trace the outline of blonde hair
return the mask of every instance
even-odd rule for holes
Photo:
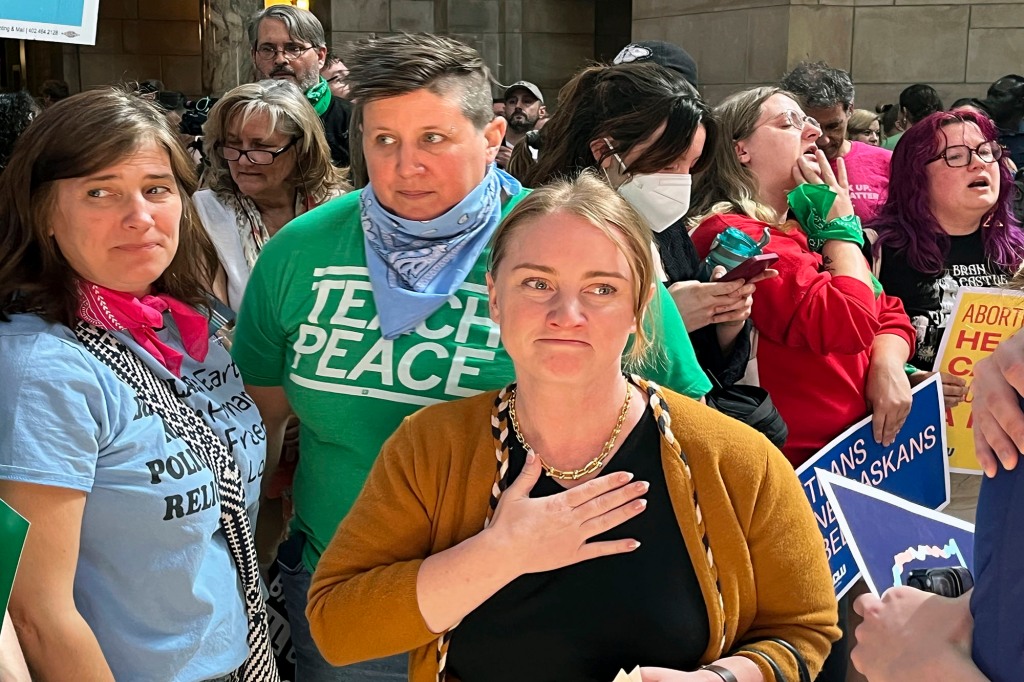
[[[864,134],[869,132],[871,124],[880,119],[880,115],[864,109],[855,109],[852,113],[847,126],[847,138],[852,140],[852,136],[856,134]],[[881,135],[881,125],[880,127],[879,135]]]
[[[760,221],[773,224],[780,220],[773,209],[759,200],[759,185],[756,175],[739,161],[735,148],[735,142],[748,138],[754,132],[764,104],[770,97],[779,94],[795,99],[791,93],[776,87],[760,87],[732,94],[714,109],[714,115],[718,122],[719,134],[710,152],[711,164],[696,177],[692,194],[696,199],[688,213],[690,226],[696,226],[712,215],[731,212],[737,212]]]
[[[296,161],[295,172],[287,181],[317,202],[326,200],[336,189],[347,188],[343,173],[332,165],[330,151],[321,122],[312,105],[293,83],[283,80],[264,80],[255,83],[243,84],[231,90],[212,107],[204,129],[203,151],[210,164],[207,176],[210,187],[219,193],[235,193],[238,188],[231,176],[228,163],[217,154],[217,148],[225,143],[229,126],[236,122],[241,127],[254,117],[263,114],[268,117],[271,130],[281,132],[295,139]]]
[[[645,315],[651,303],[650,293],[655,283],[655,269],[651,247],[652,234],[644,219],[627,202],[593,171],[587,170],[574,179],[560,179],[535,190],[514,207],[501,223],[492,237],[489,270],[496,273],[507,253],[510,242],[523,224],[558,212],[565,212],[587,221],[599,229],[614,242],[629,264],[634,290],[633,310],[637,325],[637,330],[631,347],[625,357],[628,364],[638,368],[644,365],[653,342],[653,333],[645,322]]]

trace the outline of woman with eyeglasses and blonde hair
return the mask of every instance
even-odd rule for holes
[[[315,207],[342,194],[347,189],[342,172],[332,165],[328,144],[315,110],[306,98],[291,82],[284,80],[265,80],[233,88],[213,106],[204,129],[204,153],[210,164],[206,174],[208,188],[198,191],[193,198],[201,219],[215,245],[226,283],[226,303],[235,311],[240,305],[251,270],[265,243],[289,221]]]
[[[763,87],[734,94],[715,108],[721,134],[711,154],[713,161],[697,179],[694,194],[697,200],[691,212],[694,244],[706,256],[717,236],[732,226],[757,241],[767,232],[771,237],[764,251],[778,254],[778,277],[758,282],[751,317],[756,333],[756,370],[760,385],[767,389],[790,429],[784,452],[796,467],[869,411],[874,411],[874,434],[877,441],[891,444],[910,407],[910,392],[903,366],[911,351],[914,333],[898,300],[874,290],[869,264],[862,251],[863,237],[859,221],[854,217],[844,165],[840,161],[836,175],[815,143],[821,133],[816,121],[806,116],[792,95],[780,89]],[[790,194],[799,188],[792,200],[802,209],[816,197],[830,197],[830,207],[819,204],[817,221],[802,220],[790,210]],[[818,234],[813,223],[827,228]]]
[[[816,121],[805,115],[792,95],[779,88],[761,87],[731,95],[714,110],[722,133],[712,153],[712,163],[696,181],[692,237],[699,252],[706,255],[722,232],[734,227],[755,240],[771,236],[763,251],[777,254],[778,277],[758,282],[751,317],[756,336],[753,367],[748,370],[770,394],[790,430],[783,451],[796,468],[850,426],[871,411],[874,440],[890,446],[905,421],[911,405],[910,385],[904,367],[913,347],[913,329],[899,301],[876,288],[865,252],[863,230],[853,208],[843,159],[837,159],[835,174],[816,142],[822,133]],[[835,645],[820,678],[829,682],[846,679],[846,639]],[[847,602],[841,603],[840,622],[845,627]]]

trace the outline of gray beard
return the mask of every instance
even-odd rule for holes
[[[299,86],[304,93],[314,87],[318,84],[320,80],[320,76],[319,72],[317,72],[308,78],[304,80],[300,81]]]

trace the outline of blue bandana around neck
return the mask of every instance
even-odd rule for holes
[[[483,180],[461,201],[443,215],[427,221],[408,220],[392,214],[381,206],[370,183],[361,191],[361,218],[369,274],[383,337],[393,339],[412,330],[439,308],[464,282],[500,221],[502,194],[514,196],[522,191],[522,185],[513,177],[491,164]]]

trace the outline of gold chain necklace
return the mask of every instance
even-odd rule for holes
[[[550,466],[537,454],[541,465],[549,477],[564,480],[577,480],[601,468],[615,444],[628,412],[631,395],[631,390],[627,381],[627,389],[625,399],[617,421],[600,454],[581,468],[569,471],[563,471]],[[522,435],[515,408],[516,398],[516,389],[512,389],[509,404],[509,414],[517,439],[528,452],[533,451],[532,447],[527,443]]]

